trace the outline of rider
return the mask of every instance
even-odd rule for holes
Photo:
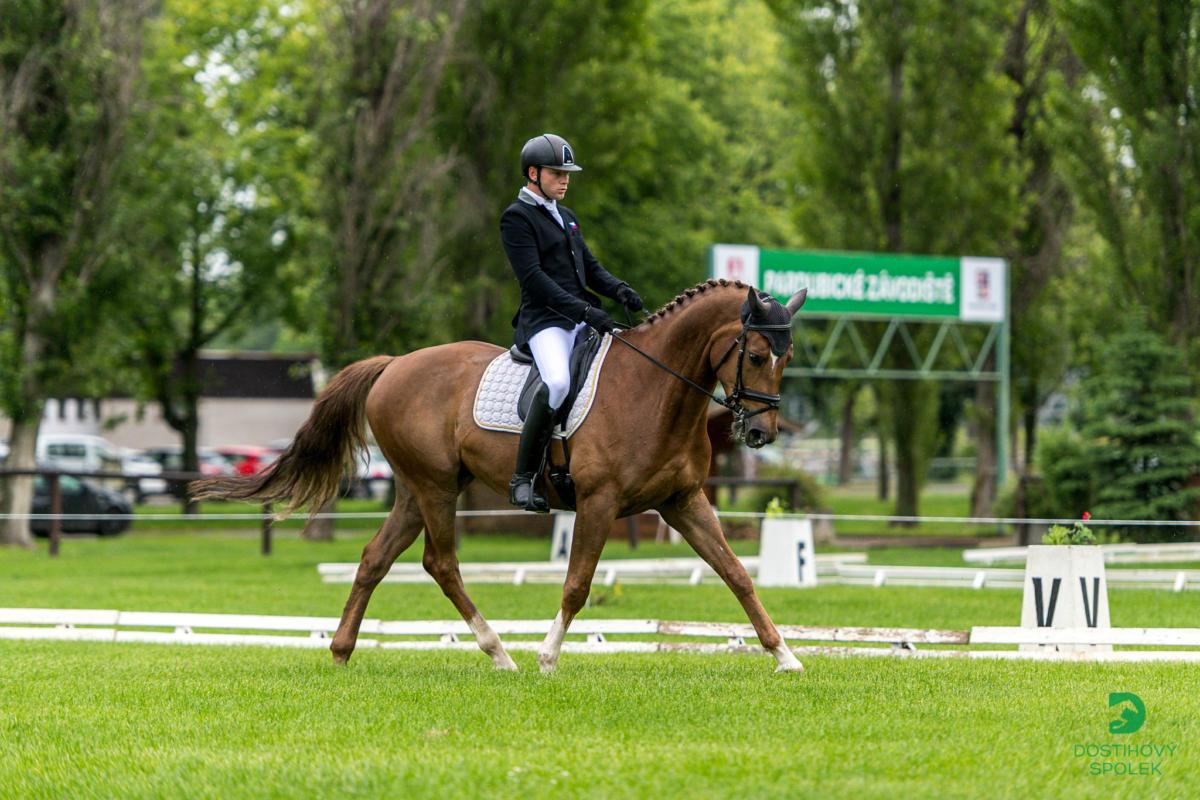
[[[553,419],[569,391],[569,357],[578,331],[588,324],[602,334],[614,331],[614,320],[602,310],[594,292],[617,301],[633,312],[643,308],[643,300],[629,285],[610,275],[588,249],[573,211],[557,203],[566,195],[570,174],[583,169],[575,163],[573,150],[563,137],[548,133],[527,140],[519,156],[525,184],[514,202],[501,214],[500,227],[503,246],[521,287],[521,304],[513,320],[515,345],[532,354],[545,385],[530,405],[521,435],[515,470],[510,483],[510,503],[527,510],[545,512],[549,510],[547,499],[536,491],[536,480],[552,431]]]

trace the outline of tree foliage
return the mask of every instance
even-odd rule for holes
[[[784,30],[788,59],[795,68],[788,86],[801,126],[793,142],[799,195],[793,210],[809,245],[817,248],[959,255],[1005,253],[1006,233],[1012,229],[1019,172],[1008,128],[1012,87],[998,69],[1005,37],[1006,3],[987,0],[950,4],[909,0],[867,4],[836,2],[770,2]],[[914,514],[926,464],[936,440],[936,388],[927,382],[901,381],[882,388],[888,404],[899,475],[897,514]]]
[[[1130,301],[1150,311],[1153,323],[1170,332],[1173,342],[1194,348],[1200,331],[1200,250],[1200,100],[1195,89],[1200,73],[1200,3],[1189,0],[1056,0],[1054,7],[1072,48],[1088,71],[1054,109],[1064,169],[1079,203],[1088,209],[1091,221],[1106,247],[1103,261]]]
[[[149,0],[116,0],[107,4],[76,0],[8,0],[0,13],[0,274],[3,280],[2,381],[1,401],[12,422],[10,466],[27,469],[34,467],[34,449],[45,396],[72,375],[90,375],[91,333],[99,319],[94,292],[105,284],[115,248],[112,220],[114,186],[126,153],[125,123],[138,83],[143,24],[150,9]],[[6,510],[26,514],[32,497],[32,479],[12,479]],[[29,544],[26,519],[7,519],[0,541]]]
[[[125,368],[140,373],[143,395],[156,402],[165,421],[182,436],[184,470],[195,470],[201,382],[198,366],[201,349],[280,313],[289,286],[284,273],[306,224],[293,199],[303,195],[304,178],[298,168],[307,137],[292,75],[304,52],[299,11],[284,2],[247,4],[238,0],[169,0],[153,23],[145,60],[146,84],[130,127],[140,143],[123,186],[126,199],[116,216],[122,228],[126,283],[121,290],[127,312],[112,320],[111,335],[126,342]]]
[[[386,0],[343,0],[328,7],[318,3],[318,21],[327,36],[312,42],[320,66],[313,74],[318,151],[315,162],[322,178],[315,205],[323,235],[315,240],[314,263],[319,287],[305,311],[321,330],[323,356],[333,366],[382,351],[401,350],[440,339],[447,331],[437,323],[450,306],[443,291],[446,264],[442,247],[458,226],[450,186],[458,156],[434,137],[438,96],[467,6],[465,0],[442,3],[425,0],[397,3]]]
[[[1098,518],[1123,519],[1178,520],[1194,518],[1200,506],[1200,487],[1194,479],[1200,474],[1200,444],[1197,440],[1193,401],[1187,396],[1191,378],[1179,351],[1161,335],[1135,322],[1130,328],[1114,335],[1104,348],[1098,371],[1083,382],[1079,424],[1083,444],[1073,458],[1067,453],[1064,465],[1052,467],[1051,480],[1060,479],[1067,485],[1051,488],[1056,495],[1080,497],[1080,474],[1088,475],[1091,514]],[[1129,532],[1144,539],[1170,533],[1161,529],[1134,529]]]

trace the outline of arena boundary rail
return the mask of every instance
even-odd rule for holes
[[[818,553],[815,558],[818,584],[869,586],[877,588],[886,586],[1021,589],[1024,581],[1024,569],[887,565],[867,565],[865,553]],[[714,571],[699,557],[658,559],[625,558],[599,561],[596,572],[600,583],[610,587],[619,581],[634,583],[684,583],[695,586],[707,581],[720,581]],[[458,566],[465,581],[478,583],[561,583],[566,577],[566,563],[545,561],[541,562],[463,562]],[[1114,569],[1105,572],[1109,589],[1152,589],[1178,592],[1200,589],[1200,570],[1172,570]],[[432,579],[419,562],[396,562],[383,580],[392,583],[432,583]],[[325,562],[317,565],[317,571],[323,583],[351,583],[358,568],[357,562]],[[756,574],[759,564],[758,556],[743,556],[740,560],[749,573]]]
[[[862,656],[1124,662],[1137,661],[1200,661],[1200,650],[1074,650],[1058,650],[1057,646],[1106,645],[1165,648],[1200,647],[1200,628],[1152,628],[1066,629],[975,626],[968,631],[928,629],[848,627],[817,627],[782,625],[778,629],[788,640],[824,643],[792,647],[800,655]],[[310,648],[327,648],[339,620],[333,617],[309,617],[129,611],[86,609],[0,608],[0,639],[199,645],[247,645]],[[578,653],[762,653],[749,624],[667,621],[647,619],[579,619],[573,624],[563,650]],[[478,648],[462,620],[394,621],[364,619],[357,649],[436,650],[474,650]],[[494,620],[490,624],[500,636],[543,636],[550,629],[550,620]],[[504,643],[512,651],[536,651],[540,640],[511,638]],[[977,649],[1018,644],[1043,646],[1036,650]],[[608,638],[617,636],[656,637],[622,641]],[[962,645],[971,649],[929,649]],[[663,641],[684,636],[690,641]]]

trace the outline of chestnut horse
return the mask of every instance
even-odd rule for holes
[[[611,345],[590,413],[569,441],[577,499],[575,529],[560,608],[537,657],[542,671],[554,670],[567,629],[583,606],[611,526],[616,518],[654,509],[681,534],[732,590],[752,622],[762,646],[776,658],[779,672],[803,670],[761,604],[749,575],[729,548],[718,519],[702,491],[711,460],[705,420],[711,392],[719,381],[735,414],[733,437],[757,448],[775,440],[778,430],[777,410],[783,370],[791,356],[790,318],[804,301],[803,291],[783,305],[741,283],[711,280],[686,291],[635,328],[617,335],[633,347]],[[349,365],[332,379],[287,451],[271,467],[255,476],[205,479],[193,487],[204,498],[292,500],[287,512],[302,504],[318,510],[337,493],[341,475],[364,443],[364,416],[395,473],[396,502],[385,522],[366,547],[330,649],[339,665],[350,659],[369,598],[398,556],[425,530],[424,566],[453,604],[497,668],[516,669],[501,641],[465,592],[455,551],[456,497],[475,478],[504,496],[515,459],[518,436],[480,429],[472,419],[476,390],[487,364],[504,350],[482,342],[461,342],[422,349],[399,357],[379,356]],[[546,487],[552,507],[565,507],[551,487]]]

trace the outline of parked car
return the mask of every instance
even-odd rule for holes
[[[92,482],[62,474],[59,478],[61,494],[61,510],[63,514],[94,515],[132,514],[131,504],[120,492],[104,488]],[[90,532],[102,535],[117,535],[128,529],[131,523],[129,519],[106,519],[99,516],[62,520],[60,529],[64,532]],[[49,481],[44,475],[35,477],[32,514],[51,514],[51,503]],[[31,523],[31,530],[35,535],[44,537],[49,535],[51,519],[33,519]]]
[[[208,448],[199,448],[197,454],[199,471],[206,476],[217,476],[234,474],[234,468],[225,457]],[[151,458],[160,464],[163,471],[183,471],[183,453],[181,445],[146,448],[144,452],[147,457]]]
[[[35,456],[38,464],[53,469],[77,472],[105,472],[124,473],[123,456],[119,449],[105,439],[96,435],[63,433],[40,435],[35,446]],[[127,482],[121,478],[92,480],[100,486],[116,491],[127,489]]]
[[[360,456],[356,461],[358,482],[368,488],[369,495],[377,499],[383,499],[387,494],[394,476],[393,470],[378,445],[368,445],[366,460]]]
[[[126,497],[135,503],[143,503],[148,497],[169,494],[168,482],[158,476],[164,471],[162,465],[151,457],[137,450],[125,449],[123,453],[122,470],[127,476],[145,476],[127,478]]]
[[[197,454],[199,471],[206,477],[211,477],[235,474],[233,466],[225,457],[208,448],[199,448]],[[183,472],[183,448],[178,445],[170,445],[148,448],[144,451],[147,456],[155,460],[165,472]],[[169,490],[170,494],[178,498],[184,497],[186,483],[172,480]]]
[[[232,464],[235,474],[244,476],[255,474],[273,462],[278,458],[278,454],[274,449],[261,446],[239,445],[214,447],[213,450],[225,458]]]
[[[45,434],[38,437],[36,448],[36,462],[50,465],[65,470],[87,472],[122,471],[123,456],[119,449],[102,437],[84,434]]]

